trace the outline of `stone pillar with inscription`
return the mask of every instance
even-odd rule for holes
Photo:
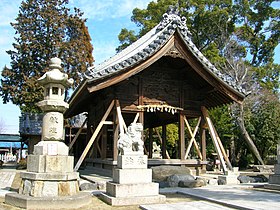
[[[143,129],[142,123],[132,123],[128,128],[128,133],[120,134],[119,139],[117,144],[119,153],[117,160],[117,168],[113,169],[113,182],[106,182],[106,193],[101,194],[101,199],[107,203],[114,206],[131,205],[145,204],[154,203],[161,203],[165,202],[166,198],[165,196],[159,194],[159,183],[152,183],[152,169],[147,169],[147,155],[143,155],[143,142],[141,137]]]
[[[73,171],[74,157],[68,155],[68,147],[64,142],[64,121],[63,112],[70,106],[64,101],[65,93],[65,88],[73,84],[73,80],[68,78],[67,74],[61,72],[61,60],[58,58],[52,58],[50,62],[50,71],[46,72],[38,81],[44,88],[44,99],[37,104],[44,112],[41,141],[35,146],[33,154],[29,155],[27,159],[27,171],[21,173],[22,182],[18,194],[7,194],[4,201],[9,204],[28,209],[44,209],[79,208],[89,204],[91,201],[90,194],[80,193],[78,183],[79,177],[79,173]]]
[[[277,162],[274,166],[274,174],[270,175],[269,178],[269,183],[263,186],[268,189],[276,190],[280,191],[280,141],[277,146]]]

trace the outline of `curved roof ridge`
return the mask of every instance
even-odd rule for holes
[[[191,34],[186,24],[186,18],[179,16],[176,12],[172,12],[165,13],[161,22],[146,34],[126,48],[112,57],[100,64],[94,68],[89,68],[84,74],[89,83],[96,80],[113,74],[134,66],[140,62],[146,59],[152,55],[168,41],[171,36],[177,31],[178,31],[185,43],[187,47],[197,59],[204,67],[209,73],[218,78],[231,87],[241,93],[247,95],[248,93],[229,75],[225,74],[220,71],[205,57],[191,40]]]
[[[85,76],[94,77],[97,75],[93,73],[96,73],[104,69],[114,65],[126,59],[130,56],[133,51],[139,51],[144,48],[145,48],[145,45],[146,41],[150,39],[155,35],[157,26],[155,26],[155,27],[139,39],[124,49],[118,53],[114,55],[108,59],[99,64],[95,67],[89,67],[87,72]]]

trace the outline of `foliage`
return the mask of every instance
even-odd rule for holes
[[[167,10],[170,5],[178,4],[182,15],[186,17],[187,21],[187,25],[192,34],[192,40],[199,50],[224,73],[228,74],[236,80],[236,82],[248,91],[252,92],[252,96],[247,97],[244,103],[239,107],[235,105],[219,107],[215,109],[211,110],[211,117],[223,143],[227,149],[235,150],[233,156],[245,166],[248,162],[252,161],[252,156],[244,140],[245,136],[243,131],[239,128],[246,128],[253,139],[263,158],[269,154],[274,154],[274,152],[277,138],[279,141],[279,131],[275,126],[279,125],[279,100],[276,96],[279,91],[279,65],[274,63],[273,57],[276,46],[279,44],[280,28],[280,10],[272,7],[275,0],[212,0],[207,1],[203,0],[191,0],[187,1],[173,0],[160,0],[149,3],[146,9],[134,9],[131,20],[140,28],[138,32],[122,29],[119,38],[121,44],[117,50],[119,51],[138,39],[158,24],[162,16]],[[211,152],[213,148],[207,145],[207,149]],[[170,146],[177,142],[172,140]],[[240,127],[240,122],[244,125]],[[175,129],[171,128],[173,133]]]
[[[48,61],[53,57],[58,57],[62,59],[65,64],[64,68],[64,72],[68,74],[75,82],[75,87],[79,83],[81,78],[78,72],[84,72],[87,66],[92,64],[93,60],[92,53],[93,48],[90,42],[91,38],[85,25],[86,20],[82,18],[82,12],[77,8],[72,14],[66,6],[69,0],[27,0],[22,2],[15,23],[11,23],[16,32],[15,42],[13,44],[13,50],[7,51],[11,59],[11,68],[5,66],[2,73],[0,92],[4,103],[11,101],[15,104],[20,106],[21,111],[28,112],[35,112],[39,111],[36,103],[43,98],[42,87],[37,83],[37,79],[47,71]]]
[[[279,92],[279,87],[280,87],[279,83],[280,79],[280,66],[279,64],[269,63],[256,69],[256,77],[258,81],[258,85],[259,83],[261,87],[268,90],[273,90],[271,91],[275,93]]]
[[[178,144],[179,134],[178,135],[179,131],[178,124],[168,124],[166,128],[166,132],[167,144],[166,143],[167,150],[172,158],[176,157],[176,153]]]
[[[176,158],[177,153],[177,146],[179,137],[178,130],[179,132],[178,124],[168,124],[166,127],[166,137],[167,141],[166,144],[166,148],[168,152],[168,153],[171,157]],[[154,129],[153,134],[153,142],[155,142],[159,145],[161,145],[161,143]],[[158,131],[159,135],[163,136],[162,135],[162,127],[158,127],[156,128]],[[146,132],[147,134],[147,129]],[[147,135],[146,133],[145,135]]]
[[[267,90],[263,89],[262,91],[251,97],[255,97],[255,99],[251,100],[251,104],[247,103],[246,109],[247,115],[246,122],[248,131],[249,131],[257,146],[262,157],[266,158],[269,154],[270,155],[276,154],[276,148],[280,138],[280,130],[279,126],[280,122],[280,105],[279,100],[276,95]]]
[[[236,13],[236,23],[240,25],[236,27],[236,32],[240,41],[246,46],[249,52],[252,57],[251,64],[255,66],[258,66],[269,63],[273,63],[274,50],[279,43],[280,39],[280,10],[272,7],[272,3],[277,1],[273,0],[235,0],[235,4],[233,8]]]
[[[215,126],[220,138],[223,139],[223,144],[225,148],[230,148],[230,144],[232,139],[237,139],[238,137],[238,129],[236,125],[236,123],[234,123],[234,119],[232,118],[231,113],[228,106],[226,105],[224,105],[224,106],[213,109],[210,112],[210,116]]]

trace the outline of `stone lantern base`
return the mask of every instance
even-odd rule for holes
[[[79,193],[72,196],[54,197],[34,197],[26,195],[16,193],[12,193],[6,194],[5,199],[5,203],[10,205],[19,207],[25,209],[39,210],[46,209],[82,209],[87,206],[90,205],[91,201],[91,196],[87,193],[83,193]]]
[[[40,141],[34,148],[34,154],[27,157],[27,172],[22,172],[21,175],[22,181],[19,189],[19,193],[6,194],[5,203],[27,209],[76,209],[91,204],[91,195],[88,193],[80,193],[78,181],[79,179],[79,173],[73,171],[73,166],[74,160],[72,156],[68,156],[68,147],[63,142],[53,141]]]

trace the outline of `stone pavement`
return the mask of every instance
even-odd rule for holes
[[[222,206],[217,204],[204,201],[194,201],[192,202],[183,202],[177,203],[159,204],[141,205],[141,209],[146,210],[228,210],[233,208],[231,208]]]
[[[161,206],[157,204],[158,205],[143,205],[142,208],[148,210],[157,210],[155,209],[168,210],[172,209],[177,210],[198,209],[196,210],[205,209],[212,209],[211,205],[214,203],[222,205],[218,208],[229,209],[225,207],[236,209],[241,209],[264,210],[276,210],[280,209],[280,193],[269,191],[262,191],[254,189],[252,185],[227,185],[209,186],[198,188],[164,188],[159,191],[162,193],[180,193],[188,195],[199,199],[209,201],[204,203],[198,203],[195,207],[192,203],[186,203],[186,206],[182,206],[181,204],[174,204],[171,206],[167,204]],[[214,210],[217,207],[213,207]]]
[[[160,189],[160,193],[179,193],[188,195],[192,197],[198,198],[198,201],[189,202],[171,203],[161,204],[141,205],[141,209],[152,210],[186,210],[193,209],[191,210],[218,209],[254,209],[259,210],[266,209],[273,210],[280,209],[280,192],[278,193],[266,190],[254,189],[252,185],[248,184],[241,184],[239,185],[227,185],[207,186],[199,188],[164,188]],[[20,171],[9,169],[0,169],[0,197],[4,197],[6,193],[11,192],[7,190],[11,187],[11,186],[16,173]],[[94,179],[94,174],[87,173],[83,173],[84,178],[93,181],[102,181],[104,182],[110,180],[110,178],[105,176],[95,177]]]
[[[16,171],[10,170],[5,170],[1,169],[0,172],[0,197],[4,197],[6,193],[7,193],[11,192],[9,190],[13,182],[14,178],[16,174]]]

